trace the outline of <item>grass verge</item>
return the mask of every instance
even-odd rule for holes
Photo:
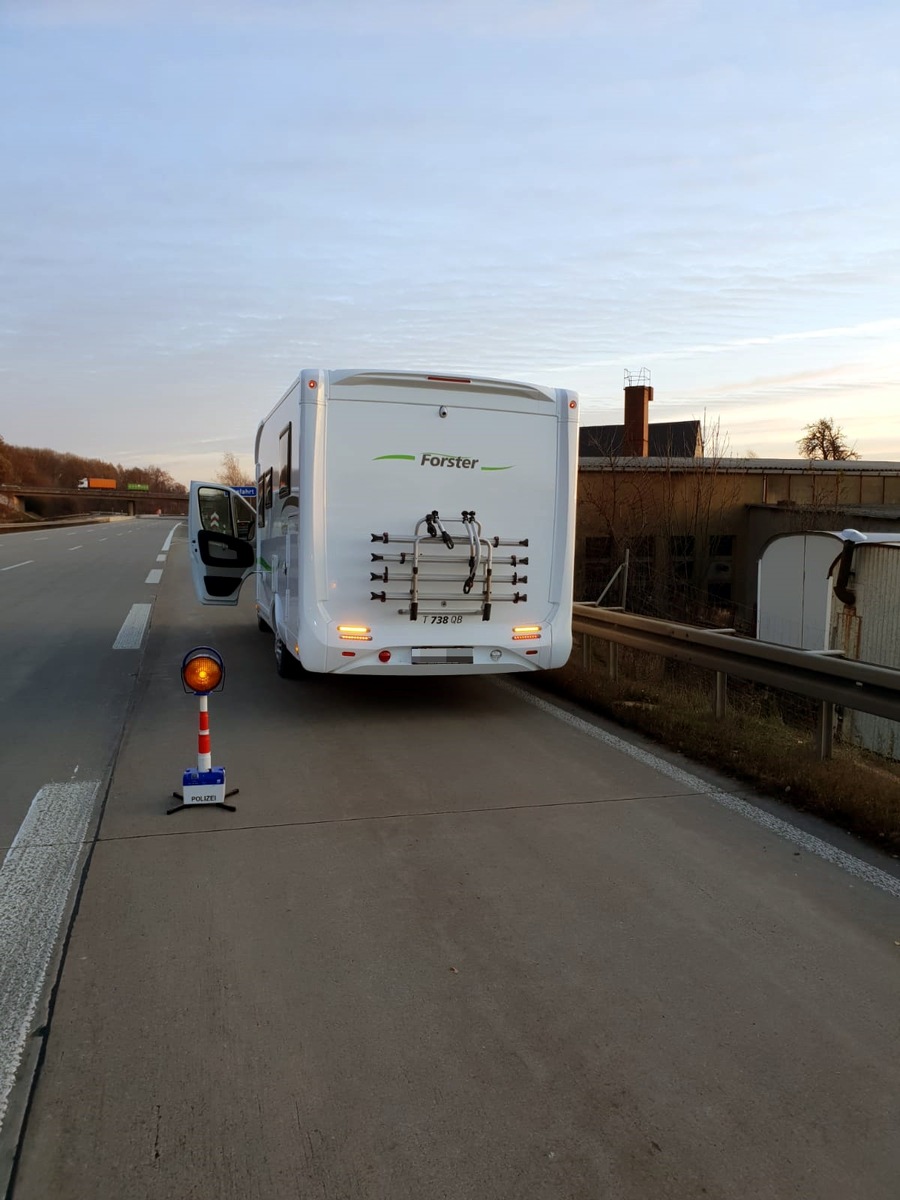
[[[765,689],[731,683],[728,711],[720,721],[713,718],[711,676],[681,671],[672,679],[661,668],[656,679],[613,682],[602,669],[586,672],[572,660],[567,667],[531,678],[543,689],[570,699],[687,756],[803,810],[820,816],[898,856],[900,849],[900,765],[851,745],[835,744],[833,758],[823,763],[817,756],[814,731],[801,701],[797,705],[798,721],[786,720],[776,699]]]

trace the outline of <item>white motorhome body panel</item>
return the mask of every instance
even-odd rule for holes
[[[411,373],[305,371],[261,424],[257,436],[257,604],[259,613],[307,670],[423,674],[527,670],[563,665],[570,652],[578,404],[573,393],[493,380],[450,380]],[[426,532],[425,516],[436,511],[453,541],[453,550]],[[358,642],[340,634],[339,625],[365,629]],[[517,626],[541,626],[538,637],[513,633]],[[420,559],[413,583],[412,558]],[[415,547],[416,523],[423,541]],[[488,587],[488,558],[494,559]]]

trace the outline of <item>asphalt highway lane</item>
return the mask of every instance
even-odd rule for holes
[[[134,690],[141,649],[167,554],[164,548],[175,523],[126,520],[58,529],[32,528],[0,537],[0,844],[3,851],[0,873],[0,1174],[8,1170],[39,1045],[32,1034],[43,1023],[59,945]]]
[[[0,794],[0,848],[5,854],[39,788],[49,781],[61,782],[76,778],[101,780],[111,761],[136,677],[138,653],[112,649],[116,638],[133,605],[152,605],[159,585],[145,582],[151,570],[165,567],[156,561],[175,520],[145,519],[9,534],[0,537],[0,766],[4,785]]]
[[[403,1200],[660,1198],[894,1200],[900,1163],[896,1126],[900,1087],[897,1007],[899,914],[897,897],[713,801],[698,775],[669,775],[485,679],[277,679],[269,639],[257,633],[248,596],[237,611],[201,609],[191,603],[184,543],[176,539],[155,610],[137,691],[66,960],[12,1194],[15,1200],[328,1197]],[[213,644],[226,659],[226,688],[210,699],[213,759],[240,789],[234,814],[202,808],[165,816],[170,794],[196,750],[196,707],[177,682],[181,656],[193,644]]]

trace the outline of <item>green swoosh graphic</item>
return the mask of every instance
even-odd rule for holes
[[[257,562],[262,566],[264,570],[268,571],[272,571],[271,565],[260,555]]]
[[[399,454],[389,454],[387,455],[378,456],[372,461],[393,460],[398,460],[415,461],[415,455]]]
[[[513,464],[506,466],[485,466],[481,467],[481,471],[502,471],[512,469]]]

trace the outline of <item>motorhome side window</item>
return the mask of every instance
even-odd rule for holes
[[[266,506],[265,501],[266,494],[265,479],[264,473],[258,478],[257,485],[257,526],[262,529],[265,525],[265,510]]]
[[[291,451],[291,425],[289,424],[281,433],[279,437],[279,466],[278,489],[279,498],[289,496],[291,486],[290,473]]]
[[[271,508],[273,504],[273,469],[269,468],[265,475],[265,508]]]

